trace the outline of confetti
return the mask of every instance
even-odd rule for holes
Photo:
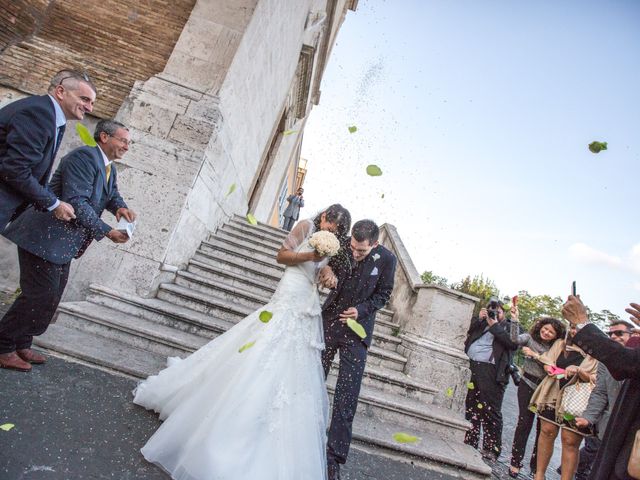
[[[249,213],[246,216],[247,221],[252,225],[257,225],[258,223],[256,219],[253,214]]]
[[[263,323],[268,323],[271,319],[273,317],[273,313],[265,310],[265,311],[260,312],[259,316],[259,320]]]
[[[450,398],[454,396],[453,395],[454,391],[452,387],[448,387],[445,393],[446,396]]]
[[[9,431],[15,427],[15,424],[9,423],[5,423],[7,424],[0,425],[0,430],[7,431]]]
[[[225,198],[230,196],[236,189],[236,185],[234,182],[229,188],[229,189],[225,197]]]
[[[381,199],[384,199],[385,198],[385,194],[383,192],[381,195]]]
[[[98,146],[95,140],[87,128],[82,124],[78,122],[75,127],[78,134],[83,143],[88,146],[93,147]]]
[[[603,142],[595,141],[588,145],[589,150],[593,153],[596,154],[603,150],[608,150],[607,146],[608,146],[607,142]]]
[[[367,336],[365,331],[361,324],[360,324],[355,320],[351,318],[347,319],[347,326],[353,331],[361,338],[363,339]]]
[[[484,408],[482,403],[478,403],[477,406],[478,409],[482,409]]]
[[[393,436],[394,440],[399,443],[414,443],[420,440],[420,438],[403,432],[397,432],[399,433],[394,433]]]
[[[466,385],[468,390],[474,390],[475,386],[473,382],[468,382]]]
[[[354,125],[353,126],[349,126],[348,129],[349,133],[353,134],[354,133],[359,129]]]
[[[382,175],[382,171],[377,165],[371,164],[373,165],[368,165],[366,169],[366,173],[370,176],[380,176]]]
[[[287,130],[283,132],[283,136],[286,136],[294,134],[298,132],[297,130]]]
[[[241,346],[238,352],[241,353],[246,350],[252,347],[257,342],[253,341],[251,342],[249,342]]]
[[[575,418],[576,417],[569,413],[564,413],[563,417],[564,419],[565,420],[569,422],[573,421]]]

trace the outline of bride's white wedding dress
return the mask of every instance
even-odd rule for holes
[[[321,352],[324,348],[321,309],[315,281],[319,264],[306,262],[287,268],[270,302],[185,359],[171,359],[168,368],[140,383],[134,392],[134,402],[159,413],[163,423],[142,449],[145,459],[162,467],[176,480],[322,480],[326,478],[326,432],[328,412],[328,400],[321,361]],[[302,221],[294,230],[301,239],[295,242],[293,231],[287,241],[298,243],[294,251],[312,251],[307,242],[313,230],[312,221]],[[261,322],[258,315],[266,309],[274,315],[268,323]],[[239,352],[242,346],[255,342],[251,347]]]

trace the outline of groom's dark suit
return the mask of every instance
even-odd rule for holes
[[[22,292],[0,322],[0,353],[7,353],[19,349],[30,348],[32,337],[43,333],[51,321],[66,286],[71,260],[80,256],[92,241],[101,239],[113,228],[99,218],[105,209],[116,215],[117,209],[128,207],[118,192],[116,166],[112,163],[109,180],[107,180],[105,163],[99,148],[86,146],[76,149],[63,158],[51,181],[51,190],[62,200],[72,204],[77,218],[69,222],[58,220],[52,212],[40,212],[31,207],[10,224],[3,234],[10,240],[17,244],[20,267],[20,281]]]
[[[343,465],[346,461],[352,436],[352,424],[356,411],[361,383],[366,361],[367,349],[371,344],[376,312],[387,304],[393,289],[395,270],[397,261],[395,256],[383,246],[379,245],[372,249],[369,255],[358,263],[354,261],[351,250],[347,247],[347,262],[344,256],[337,257],[330,265],[338,279],[338,285],[329,295],[323,306],[322,312],[324,325],[325,347],[322,358],[325,375],[328,375],[332,360],[338,350],[340,354],[339,374],[334,397],[334,405],[328,439],[328,457]],[[339,314],[354,306],[358,312],[357,320],[365,329],[367,336],[362,340],[353,331],[340,321]]]

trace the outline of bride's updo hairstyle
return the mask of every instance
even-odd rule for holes
[[[337,230],[336,234],[339,239],[345,238],[347,236],[351,226],[351,217],[349,211],[340,204],[333,204],[314,218],[313,222],[316,231],[320,230],[321,215],[325,213],[325,221],[337,224]]]

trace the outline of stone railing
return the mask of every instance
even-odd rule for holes
[[[396,271],[394,291],[389,303],[390,308],[395,311],[395,318],[400,326],[399,336],[403,342],[397,351],[408,359],[404,372],[411,377],[422,381],[439,389],[433,402],[462,412],[467,382],[469,377],[468,360],[464,352],[464,340],[477,298],[445,287],[424,284],[395,227],[385,223],[381,228],[380,242],[397,256],[398,264]]]

